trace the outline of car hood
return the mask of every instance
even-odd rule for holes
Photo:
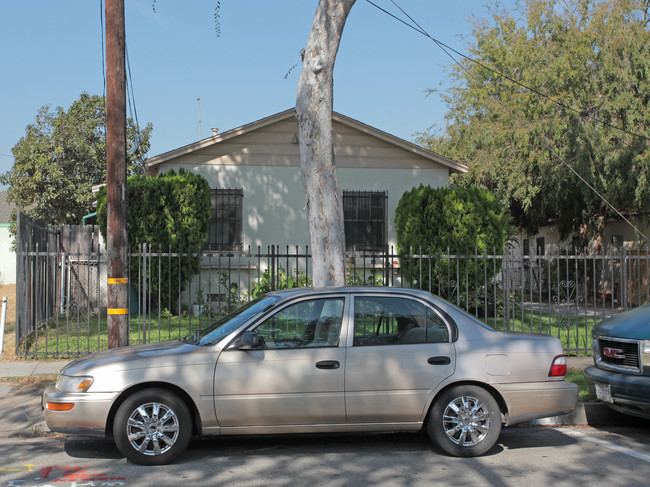
[[[193,356],[193,362],[197,363],[198,356],[207,349],[212,349],[212,347],[202,347],[179,341],[172,341],[152,344],[148,344],[124,347],[93,353],[70,362],[62,369],[61,373],[67,375],[80,375],[97,368],[107,368],[115,371],[147,367],[167,366],[173,364],[181,364],[187,362],[188,356]],[[205,359],[200,361],[214,361],[214,352],[205,354]]]
[[[646,305],[621,313],[600,322],[593,327],[592,334],[595,336],[602,336],[631,339],[650,339],[650,305]]]

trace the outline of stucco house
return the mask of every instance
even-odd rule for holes
[[[145,164],[147,174],[156,175],[181,168],[204,176],[212,189],[212,217],[207,248],[217,250],[254,249],[258,246],[278,245],[305,246],[310,242],[304,191],[300,175],[297,119],[293,108],[148,159]],[[335,112],[333,116],[334,152],[344,205],[346,244],[349,250],[377,250],[397,244],[394,223],[395,210],[403,192],[423,183],[434,187],[447,186],[451,173],[467,171],[466,166],[356,120]]]

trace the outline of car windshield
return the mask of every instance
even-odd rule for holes
[[[228,335],[255,315],[264,312],[275,304],[280,298],[276,296],[263,296],[248,303],[234,312],[209,325],[186,336],[181,340],[200,345],[213,345],[223,338]]]

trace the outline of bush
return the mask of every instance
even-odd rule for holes
[[[441,254],[449,249],[453,253],[465,254],[502,252],[508,236],[508,218],[492,195],[476,187],[462,188],[437,188],[421,185],[403,194],[396,210],[395,225],[397,234],[398,252],[408,255],[412,252],[426,255]],[[492,278],[499,270],[499,266],[490,268],[487,277],[485,268],[470,259],[460,260],[454,265],[448,265],[448,260],[443,258],[424,258],[409,257],[400,259],[404,275],[410,285],[424,289],[458,290],[475,289],[487,279]],[[443,297],[451,299],[453,295],[446,295],[443,291]],[[431,283],[428,277],[431,270]],[[426,268],[426,272],[419,271]]]
[[[169,302],[169,289],[177,293],[179,288],[184,289],[192,275],[198,271],[199,261],[198,253],[207,238],[211,204],[209,183],[202,176],[186,172],[181,169],[178,174],[172,171],[154,178],[136,175],[127,179],[128,218],[127,225],[130,250],[137,253],[144,245],[153,252],[172,250],[174,252],[187,253],[187,259],[179,269],[170,270],[163,265],[159,276],[157,266],[147,270],[147,290],[153,301],[157,301],[160,290],[161,306],[168,307],[173,312],[178,312],[178,302]],[[106,188],[102,188],[98,195],[98,223],[102,234],[107,240],[107,211]],[[138,264],[131,262],[130,281],[134,286],[138,286]]]

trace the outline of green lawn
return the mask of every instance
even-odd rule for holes
[[[589,390],[586,380],[584,376],[583,369],[568,369],[566,377],[567,381],[575,383],[579,386],[579,401],[584,402],[595,401],[596,399],[595,394]]]
[[[591,329],[601,318],[566,316],[561,318],[557,315],[532,311],[515,311],[514,315],[508,322],[503,318],[489,318],[484,321],[495,329],[505,331],[541,333],[559,338],[565,351],[578,351],[591,348]]]
[[[23,348],[22,353],[31,356],[55,356],[60,358],[77,356],[108,348],[107,317],[90,316],[82,313],[73,317],[60,316],[51,320],[47,328],[40,328],[37,337],[31,337],[27,344],[27,351]],[[581,317],[569,317],[565,320],[560,319],[555,315],[526,311],[517,311],[508,322],[503,318],[489,318],[485,321],[497,330],[506,330],[516,332],[529,332],[549,334],[560,339],[566,352],[577,352],[590,347],[590,332],[597,319]],[[130,343],[134,345],[144,343],[175,340],[205,326],[218,318],[205,316],[161,317],[155,315],[144,318],[140,316],[132,316],[130,320]]]
[[[63,315],[55,319],[51,320],[47,328],[41,328],[36,338],[32,337],[28,340],[26,352],[28,356],[55,356],[61,358],[66,358],[81,355],[100,350],[108,349],[108,329],[106,315],[100,318],[91,316],[89,321],[87,316],[69,319]],[[131,316],[130,321],[130,344],[135,345],[145,343],[175,340],[185,336],[191,332],[204,327],[216,318],[198,317],[153,317]]]

